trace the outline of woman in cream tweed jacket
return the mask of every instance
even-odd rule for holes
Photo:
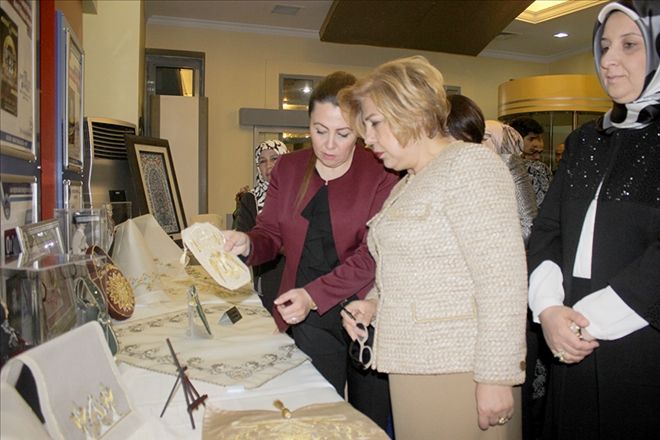
[[[498,438],[515,439],[521,437],[520,413],[514,411],[520,393],[512,387],[524,381],[526,294],[527,289],[525,256],[511,175],[498,156],[482,146],[454,140],[446,131],[446,118],[449,111],[440,73],[421,56],[387,62],[340,96],[341,105],[350,115],[352,123],[388,169],[408,170],[408,174],[393,190],[380,212],[369,221],[368,245],[377,265],[375,286],[365,301],[355,301],[345,306],[359,322],[375,325],[372,368],[389,373],[396,436],[400,439],[469,439]],[[353,340],[361,332],[348,314],[343,312],[343,325]]]

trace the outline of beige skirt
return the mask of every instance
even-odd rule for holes
[[[522,430],[520,388],[514,387],[514,416],[507,424],[490,428],[483,432],[478,425],[475,394],[475,384],[472,373],[424,375],[412,375],[390,374],[389,379],[396,440],[522,440]]]

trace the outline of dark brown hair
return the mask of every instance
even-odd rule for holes
[[[450,133],[455,139],[473,143],[482,143],[485,132],[485,122],[483,114],[478,105],[471,99],[463,95],[451,95],[447,98],[450,103],[451,107],[450,113],[447,120],[448,129]]]
[[[339,91],[356,83],[358,79],[353,75],[343,71],[337,71],[326,76],[317,84],[310,96],[308,107],[308,116],[312,114],[316,103],[330,103],[338,107],[337,95]],[[298,192],[295,205],[297,210],[307,190],[316,165],[316,155],[312,154],[308,162],[305,173]]]

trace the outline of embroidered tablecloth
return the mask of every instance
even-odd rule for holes
[[[376,424],[345,402],[324,404],[316,404],[303,407],[291,412],[291,418],[283,418],[279,411],[225,411],[210,407],[205,410],[202,439],[245,440],[252,439],[257,440],[310,440],[314,439],[335,440],[386,440],[390,438]]]
[[[201,321],[196,316],[193,336],[188,336],[189,330],[188,308],[177,311],[114,326],[119,341],[120,349],[116,356],[117,360],[139,367],[172,375],[177,373],[165,339],[170,339],[180,363],[188,367],[187,372],[189,378],[201,380],[223,386],[241,385],[247,389],[255,388],[286,371],[299,365],[307,359],[306,355],[295,347],[294,341],[284,334],[277,333],[272,316],[259,305],[242,304],[237,307],[243,318],[232,325],[221,325],[218,320],[233,304],[206,304],[203,308],[214,336],[205,335]]]

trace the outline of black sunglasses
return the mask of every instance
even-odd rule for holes
[[[358,336],[356,340],[351,341],[349,348],[349,355],[351,359],[363,368],[368,369],[371,365],[373,356],[372,349],[368,344],[369,338],[371,334],[364,324],[358,322],[352,313],[345,308],[347,301],[341,302],[341,308],[349,317],[355,321],[358,329],[367,334],[366,335]]]

